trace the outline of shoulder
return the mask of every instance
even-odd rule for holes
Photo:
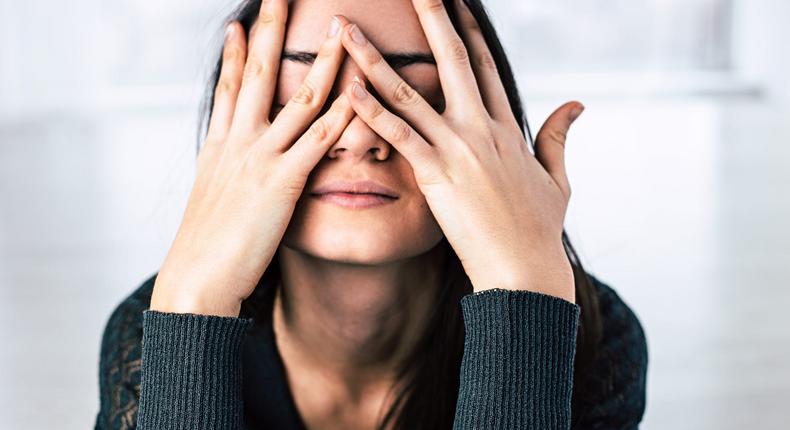
[[[615,428],[619,429],[636,428],[641,419],[645,409],[646,376],[648,361],[647,342],[643,326],[633,309],[620,297],[614,289],[594,276],[589,276],[597,295],[602,323],[602,334],[595,360],[577,383],[580,384],[578,398],[574,401],[582,428]]]
[[[153,274],[138,287],[127,296],[114,308],[109,317],[105,326],[103,336],[103,344],[106,343],[110,344],[122,342],[128,339],[142,339],[142,314],[149,306],[156,274]]]
[[[599,307],[602,319],[603,329],[602,347],[607,350],[627,350],[633,352],[636,358],[646,358],[647,348],[645,332],[640,320],[633,310],[619,295],[614,289],[594,276],[589,275],[597,294]]]
[[[96,428],[134,428],[140,391],[141,376],[140,372],[142,345],[142,325],[143,313],[149,306],[156,274],[154,274],[123,299],[112,311],[105,325],[102,337],[99,361],[99,376],[100,410],[97,416]]]

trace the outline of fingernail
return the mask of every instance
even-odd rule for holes
[[[581,114],[584,110],[585,109],[584,105],[580,104],[579,105],[570,111],[569,118],[572,124]]]
[[[233,34],[235,30],[235,25],[234,27],[233,23],[231,23],[227,25],[225,32],[225,39],[229,39]]]
[[[352,40],[357,44],[359,45],[363,45],[366,43],[366,39],[359,28],[355,23],[350,30]]]
[[[331,20],[330,26],[328,31],[327,36],[331,38],[338,34],[340,27],[340,22],[336,16],[333,16]]]
[[[352,91],[353,95],[359,99],[364,99],[367,97],[367,93],[361,85],[359,81],[360,80],[355,80],[352,84]]]

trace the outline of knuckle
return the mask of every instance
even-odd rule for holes
[[[444,6],[444,2],[441,0],[426,0],[422,2],[422,7],[424,11],[436,13],[438,12],[442,12],[445,10]]]
[[[250,57],[246,63],[244,67],[243,76],[246,79],[253,79],[261,77],[264,74],[265,68],[262,62],[258,58],[254,57]]]
[[[276,15],[268,11],[262,10],[264,11],[260,11],[258,19],[258,23],[262,25],[267,24],[274,23],[277,19]]]
[[[316,92],[314,88],[313,84],[306,80],[305,79],[299,87],[295,94],[291,98],[294,103],[301,105],[308,106],[312,106],[315,104],[316,96]]]
[[[471,32],[482,33],[481,27],[473,15],[467,10],[462,15],[463,22],[467,29],[471,31]]]
[[[469,61],[468,53],[466,48],[463,42],[460,38],[454,38],[448,43],[447,50],[448,54],[452,60],[461,63],[465,63]]]
[[[326,118],[321,117],[317,120],[309,127],[308,131],[308,135],[310,139],[316,142],[322,142],[326,140],[330,135],[330,126]]]
[[[232,44],[227,44],[224,49],[225,63],[235,63],[243,58],[243,51],[238,45]]]
[[[393,92],[393,99],[396,105],[403,107],[414,105],[418,99],[416,91],[409,85],[404,80],[400,80],[397,84]]]
[[[368,65],[373,66],[377,66],[383,63],[383,58],[381,54],[375,49],[366,49],[363,55],[364,60]]]
[[[222,95],[235,94],[239,90],[239,86],[234,80],[226,79],[222,79],[218,82],[215,93],[217,95]]]
[[[373,107],[370,113],[370,119],[375,121],[376,120],[383,114],[385,110],[384,109],[380,104],[376,103]]]
[[[497,66],[495,61],[490,52],[487,51],[480,55],[478,60],[478,64],[482,67],[493,71],[497,71]]]
[[[558,144],[564,148],[567,135],[566,131],[558,127],[552,127],[547,130],[547,137],[549,140],[557,144]]]
[[[390,131],[390,140],[394,142],[404,142],[408,140],[411,136],[411,128],[404,122],[399,120],[394,122],[391,126]]]

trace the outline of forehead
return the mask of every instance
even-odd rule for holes
[[[383,52],[414,51],[430,52],[423,30],[410,0],[293,0],[290,4],[285,43],[285,48],[292,49],[317,50],[324,38],[332,16],[338,14],[343,15],[362,29],[367,37]]]

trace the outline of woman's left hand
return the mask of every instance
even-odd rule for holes
[[[357,115],[407,159],[413,170],[416,181],[440,227],[458,256],[476,292],[496,288],[533,291],[556,296],[575,303],[573,272],[562,242],[563,224],[571,192],[564,165],[565,138],[570,126],[584,108],[579,102],[569,102],[553,112],[538,134],[533,155],[515,118],[492,57],[473,16],[461,0],[455,0],[463,28],[463,40],[455,31],[441,0],[412,0],[437,64],[446,108],[441,115],[393,70],[355,24],[347,22],[343,30],[343,45],[379,94],[398,114],[389,112],[357,82],[347,92]]]

